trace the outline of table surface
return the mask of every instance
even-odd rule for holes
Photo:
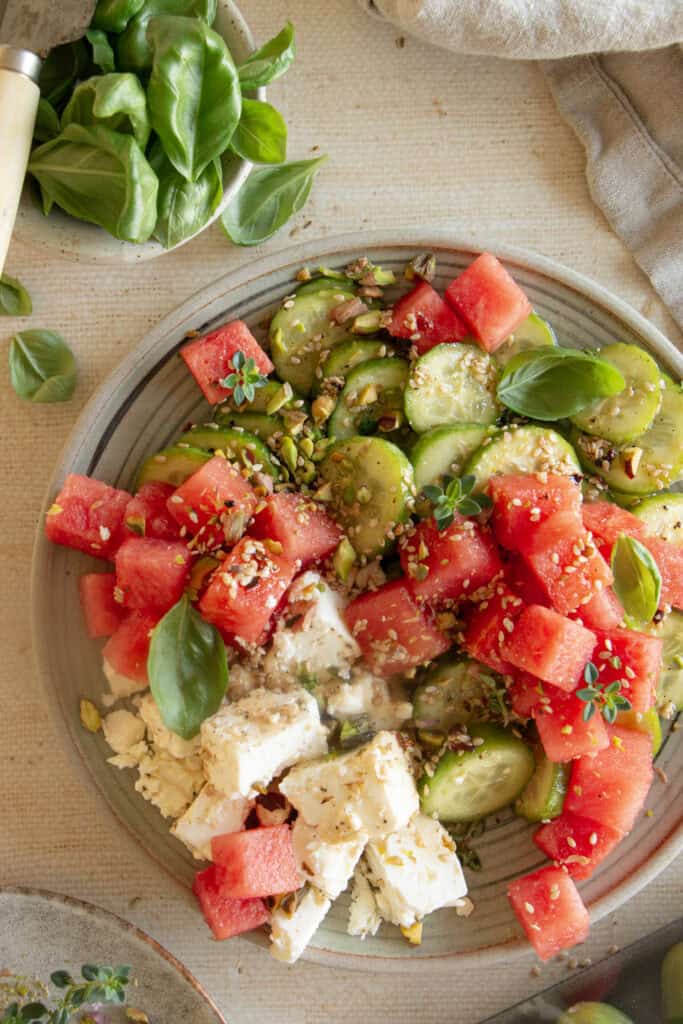
[[[680,345],[683,340],[647,280],[591,201],[584,176],[584,153],[557,113],[540,71],[535,65],[457,56],[427,47],[364,15],[352,0],[330,0],[317,6],[303,0],[243,0],[242,8],[259,42],[273,35],[289,16],[297,28],[299,53],[294,70],[270,89],[270,98],[284,113],[290,128],[290,158],[306,158],[317,147],[330,156],[306,207],[280,235],[255,251],[232,248],[217,224],[185,249],[136,267],[100,268],[39,256],[17,243],[11,249],[6,271],[21,278],[32,294],[35,313],[28,324],[61,330],[79,358],[80,380],[74,399],[66,405],[29,406],[12,393],[5,370],[0,376],[5,438],[0,622],[3,655],[0,667],[0,761],[1,883],[39,886],[96,902],[132,920],[164,944],[200,978],[233,1024],[316,1024],[377,1018],[389,1011],[395,1023],[473,1022],[568,974],[567,962],[544,966],[539,978],[532,974],[533,956],[483,972],[451,964],[422,978],[338,971],[302,963],[287,968],[244,940],[214,944],[191,906],[191,897],[137,846],[80,776],[73,751],[64,748],[47,715],[32,660],[29,614],[29,562],[46,480],[80,410],[95,389],[157,319],[218,276],[266,252],[286,251],[291,242],[368,229],[446,228],[458,238],[515,244],[548,255],[599,281],[651,319]],[[680,861],[619,912],[595,927],[580,957],[597,957],[675,917],[683,908],[683,865]],[[3,334],[10,336],[19,324],[5,320]]]

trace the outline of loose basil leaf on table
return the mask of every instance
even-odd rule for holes
[[[131,242],[143,242],[149,239],[156,224],[158,180],[133,136],[118,133],[100,125],[85,127],[70,123],[59,137],[35,150],[29,164],[29,171],[39,182],[43,196],[44,209],[48,210],[53,202],[73,216],[103,227],[116,237]]]
[[[625,387],[624,378],[616,367],[597,356],[567,349],[553,348],[520,353],[507,364],[497,388],[497,397],[505,405],[518,414],[542,421],[554,421],[569,417],[596,401],[618,393]]]
[[[614,578],[613,588],[623,607],[628,621],[637,627],[643,626],[651,621],[659,606],[662,582],[660,572],[655,560],[647,548],[633,537],[621,534],[614,545],[611,558],[611,566]]]
[[[60,120],[56,111],[50,102],[42,96],[39,100],[33,135],[34,139],[39,142],[47,142],[58,136],[60,131]]]
[[[247,246],[259,244],[274,235],[307,201],[315,175],[328,157],[322,156],[311,160],[292,162],[275,167],[265,167],[254,170],[222,215],[222,221],[225,232],[234,244]]]
[[[105,74],[115,72],[116,68],[114,51],[105,32],[100,30],[91,28],[86,32],[85,37],[92,47],[92,53],[93,63]]]
[[[32,311],[32,301],[28,292],[18,280],[7,275],[0,275],[0,315],[17,317],[28,316]]]
[[[203,721],[218,710],[226,693],[228,682],[228,669],[225,643],[216,627],[205,621],[191,605],[188,595],[184,594],[180,600],[161,620],[153,630],[148,659],[148,670],[151,691],[166,727],[184,739],[190,739],[197,735]]]
[[[129,22],[144,6],[146,0],[98,0],[92,22],[92,27],[106,32],[121,33],[126,27]]]
[[[287,129],[283,116],[271,105],[257,100],[243,99],[241,117],[230,144],[233,151],[245,159],[258,164],[280,164],[286,159]]]
[[[132,20],[118,41],[117,52],[120,69],[141,74],[147,72],[152,68],[153,59],[151,46],[147,35],[150,19],[161,16],[176,16],[201,19],[207,26],[212,26],[216,18],[217,0],[146,0],[141,10]]]
[[[59,109],[75,84],[86,73],[90,63],[90,55],[84,39],[62,45],[52,49],[43,63],[40,73],[39,80],[41,95],[52,104],[55,108]]]
[[[77,374],[75,359],[69,347],[59,333],[49,330],[37,329],[20,332],[10,342],[9,355],[10,381],[18,397],[38,403],[64,402],[70,399],[75,389]]]
[[[62,114],[62,127],[66,128],[70,124],[77,124],[85,127],[99,124],[113,131],[134,136],[142,151],[146,147],[151,130],[149,121],[145,91],[137,77],[126,73],[114,73],[93,77],[79,84],[75,89]]]
[[[155,140],[149,155],[149,161],[159,180],[158,204],[158,217],[153,235],[165,248],[171,248],[190,237],[202,228],[220,203],[223,193],[221,161],[217,158],[206,167],[196,182],[188,182],[176,170],[167,158],[159,141]]]
[[[243,92],[252,91],[259,87],[267,85],[285,73],[294,61],[296,54],[296,46],[294,28],[288,21],[283,30],[251,55],[239,68],[239,78]]]
[[[241,116],[241,94],[235,66],[225,41],[216,32],[200,21],[168,16],[151,19],[147,35],[153,50],[153,66],[148,88],[148,100],[152,127],[160,138],[166,154],[179,173],[188,180],[196,181],[208,165],[225,151],[229,144]]]

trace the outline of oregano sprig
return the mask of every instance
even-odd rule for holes
[[[630,701],[621,694],[622,680],[616,680],[605,686],[599,686],[599,672],[594,663],[589,661],[586,665],[584,671],[584,680],[588,685],[575,693],[578,698],[586,703],[582,713],[583,720],[588,722],[598,710],[609,724],[615,724],[619,710],[630,710],[632,706]]]
[[[456,512],[464,516],[476,516],[491,506],[491,499],[485,494],[471,494],[477,479],[472,475],[468,475],[461,478],[444,477],[442,487],[435,485],[428,485],[423,488],[422,493],[433,505],[433,517],[439,530],[444,530],[453,522]]]
[[[254,401],[256,389],[263,387],[268,379],[258,371],[253,357],[246,358],[242,350],[237,350],[230,361],[233,371],[220,381],[220,385],[227,389],[232,389],[232,399],[237,406]]]
[[[87,964],[81,968],[82,981],[74,979],[67,970],[54,971],[50,977],[51,984],[62,993],[53,1006],[49,1007],[43,1002],[35,1001],[21,1005],[16,1001],[7,1006],[0,1021],[4,1024],[69,1024],[75,1013],[84,1006],[92,1004],[107,1004],[120,1005],[125,1002],[125,991],[130,979],[131,968],[127,966],[110,967]]]

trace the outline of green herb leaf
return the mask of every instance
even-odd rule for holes
[[[81,971],[82,976],[85,980],[89,981],[93,981],[97,979],[99,968],[95,965],[87,964],[82,966]]]
[[[98,0],[92,22],[92,27],[107,32],[119,33],[123,32],[129,22],[144,6],[146,0]]]
[[[217,0],[144,0],[143,6],[130,22],[118,41],[117,56],[120,69],[144,76],[151,70],[153,61],[152,50],[147,35],[148,26],[152,18],[162,16],[176,16],[202,20],[209,28],[215,21],[217,9]]]
[[[661,593],[662,580],[657,564],[648,549],[632,537],[621,534],[614,545],[611,558],[611,566],[614,577],[613,588],[626,613],[627,618],[636,625],[641,626],[650,622],[658,609]]]
[[[18,317],[31,315],[32,311],[32,301],[30,295],[18,280],[7,275],[0,275],[0,315]]]
[[[56,988],[63,989],[73,984],[73,979],[69,972],[62,970],[53,972],[50,976],[50,981]]]
[[[241,118],[231,142],[231,149],[243,158],[257,164],[277,164],[286,160],[287,128],[283,116],[270,104],[256,100],[243,99]]]
[[[198,733],[202,722],[217,711],[225,695],[228,682],[228,670],[225,644],[217,628],[204,620],[193,608],[186,593],[180,600],[161,620],[153,630],[148,661],[148,668],[151,690],[165,726],[185,739],[190,739]]]
[[[40,1002],[33,1002],[22,1006],[20,1017],[22,1022],[31,1022],[41,1020],[48,1011],[46,1006]]]
[[[254,170],[222,215],[222,222],[226,233],[234,244],[246,246],[257,245],[273,236],[306,202],[315,176],[327,157],[323,156],[312,160],[292,162],[275,167],[265,167]]]
[[[543,348],[518,354],[505,367],[497,389],[497,397],[505,405],[518,414],[542,421],[554,421],[572,416],[595,401],[615,394],[623,390],[625,383],[623,376],[612,364],[596,356],[561,348]]]
[[[599,677],[598,667],[592,662],[590,661],[586,663],[583,676],[585,681],[590,684],[596,683]]]
[[[202,230],[220,203],[223,195],[222,170],[221,160],[216,159],[209,164],[195,182],[188,182],[175,169],[164,153],[159,140],[155,140],[149,155],[149,161],[159,180],[158,205],[158,217],[153,236],[168,250]]]
[[[251,55],[239,69],[239,79],[243,92],[252,91],[259,87],[267,85],[285,73],[294,61],[296,53],[296,46],[294,28],[288,21],[284,28],[279,33]]]
[[[46,142],[51,140],[58,136],[60,131],[60,122],[58,114],[50,102],[42,96],[39,101],[35,125],[34,126],[33,138],[38,142]]]
[[[91,28],[86,32],[85,37],[92,47],[93,63],[105,74],[116,72],[116,66],[114,53],[113,49],[105,32],[98,29]]]
[[[38,403],[64,402],[71,398],[75,388],[77,377],[76,364],[71,350],[59,333],[47,330],[37,329],[18,333],[10,342],[9,355],[10,381],[18,397]]]
[[[88,69],[90,61],[90,54],[86,42],[82,39],[75,42],[65,44],[51,49],[41,68],[39,83],[41,94],[54,108],[59,109],[77,81],[84,77]]]
[[[490,507],[492,503],[490,498],[484,494],[470,495],[475,483],[475,478],[469,475],[461,478],[444,477],[444,484],[443,488],[433,485],[428,485],[423,488],[422,493],[433,505],[433,517],[439,530],[445,529],[453,523],[456,512],[465,516],[477,516],[485,509]]]
[[[144,90],[138,79],[133,74],[113,73],[93,77],[79,84],[74,91],[62,115],[62,128],[66,128],[70,123],[84,126],[101,125],[112,131],[134,136],[142,151],[146,147],[151,130],[147,110],[147,102]]]
[[[209,164],[223,153],[230,143],[241,114],[241,93],[236,69],[226,43],[220,36],[201,21],[175,17],[157,17],[150,21],[147,36],[153,51],[153,65],[147,93],[152,126],[159,136],[167,156],[178,172],[187,180],[196,181]]]

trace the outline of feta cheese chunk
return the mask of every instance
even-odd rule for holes
[[[382,730],[366,745],[334,758],[298,765],[289,772],[279,787],[309,826],[316,828],[321,839],[331,842],[338,842],[362,834],[374,839],[403,828],[418,809],[419,801],[416,786],[405,755],[395,735]]]
[[[351,891],[351,898],[347,931],[351,935],[363,939],[368,935],[375,935],[382,922],[372,888],[369,883],[363,869],[363,865],[359,864],[354,874]]]
[[[181,758],[188,757],[199,753],[200,741],[198,736],[190,740],[186,740],[169,730],[163,723],[159,709],[151,693],[136,700],[139,715],[146,727],[149,740],[159,749],[166,750],[174,757]]]
[[[357,671],[349,682],[340,681],[331,689],[327,691],[326,710],[333,717],[340,720],[366,715],[371,725],[376,729],[396,730],[400,728],[404,722],[411,718],[413,710],[412,703],[399,694],[393,691],[387,680],[377,677],[366,671]]]
[[[320,721],[318,705],[314,698],[302,688],[288,693],[281,693],[259,688],[237,702],[225,705],[201,725],[201,743],[205,773],[208,780],[218,791],[228,796],[248,796],[256,785],[265,786],[286,767],[306,758],[321,756],[327,752],[327,733]]]
[[[307,825],[300,816],[292,828],[292,838],[294,850],[301,876],[309,883],[321,891],[331,900],[336,899],[345,889],[364,848],[367,840],[364,835],[335,843],[322,841],[316,830]]]
[[[118,755],[126,754],[129,750],[145,739],[145,724],[140,718],[129,711],[121,709],[110,712],[102,720],[102,730],[106,741],[114,753]]]
[[[167,751],[152,749],[138,764],[139,775],[134,788],[146,799],[158,807],[163,817],[179,818],[192,802],[204,782],[200,758],[196,757],[180,759],[173,758]]]
[[[126,698],[137,692],[147,689],[148,684],[136,681],[117,672],[106,659],[103,659],[103,672],[108,681],[112,696],[117,700]]]
[[[196,859],[211,860],[211,839],[215,836],[241,831],[252,805],[250,801],[243,797],[229,798],[219,793],[207,783],[190,806],[171,828],[171,833],[188,847]]]
[[[379,912],[383,918],[399,926],[408,927],[438,908],[453,906],[467,894],[467,887],[453,841],[440,823],[420,813],[404,828],[368,845],[365,852],[367,876],[375,891],[375,899]]]
[[[298,893],[286,897],[282,904],[271,915],[270,953],[277,959],[292,964],[300,957],[329,910],[331,902],[323,893],[312,887],[307,887]]]

